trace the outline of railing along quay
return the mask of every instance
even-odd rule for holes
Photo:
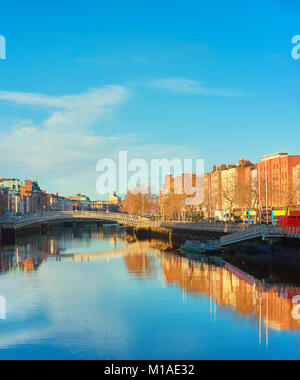
[[[251,227],[241,224],[218,223],[191,223],[171,222],[167,223],[163,223],[162,222],[161,227],[165,228],[182,229],[180,230],[199,231],[216,232],[223,233],[234,233],[234,232],[246,230]]]

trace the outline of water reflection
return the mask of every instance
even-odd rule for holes
[[[204,294],[212,300],[216,304],[224,308],[229,306],[236,312],[243,316],[255,317],[259,323],[264,322],[267,328],[278,330],[293,330],[300,329],[300,320],[293,319],[292,312],[295,306],[291,299],[296,295],[300,295],[300,288],[288,286],[266,286],[246,273],[228,264],[223,267],[219,267],[205,263],[194,262],[181,257],[163,255],[161,259],[163,269],[168,283],[180,286],[185,292],[196,296]]]
[[[77,264],[88,261],[122,259],[128,274],[139,282],[157,278],[160,273],[163,277],[161,287],[180,288],[182,292],[183,305],[188,302],[188,297],[197,298],[204,297],[209,300],[207,312],[212,320],[216,321],[216,311],[218,307],[220,313],[231,310],[232,319],[248,318],[256,323],[259,342],[265,342],[268,346],[270,330],[285,331],[300,330],[300,320],[294,319],[292,314],[294,308],[293,297],[300,294],[300,288],[286,285],[267,285],[227,262],[211,263],[207,259],[193,260],[176,253],[168,251],[173,247],[168,243],[157,241],[136,241],[126,235],[124,230],[116,229],[103,229],[87,228],[85,229],[67,229],[59,236],[46,236],[19,242],[13,247],[3,247],[0,254],[0,274],[32,273],[47,263],[49,259]],[[70,248],[70,242],[80,242],[81,248],[75,245]],[[106,241],[108,246],[100,245],[96,241]]]

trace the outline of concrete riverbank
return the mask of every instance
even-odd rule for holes
[[[53,230],[61,227],[65,223],[59,222],[50,222],[42,224],[39,223],[35,224],[21,227],[17,229],[9,228],[4,227],[0,228],[0,245],[13,245],[19,239],[31,236],[45,234],[49,230]]]

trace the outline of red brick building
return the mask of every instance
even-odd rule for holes
[[[263,157],[261,162],[257,163],[255,167],[257,171],[257,184],[260,195],[261,205],[270,207],[277,205],[287,206],[295,204],[297,202],[295,184],[293,180],[294,168],[300,164],[300,155],[292,155],[290,156],[286,153],[276,153],[278,154],[267,155]]]
[[[46,192],[40,189],[37,182],[25,181],[25,185],[21,187],[20,195],[23,200],[24,198],[24,214],[33,214],[41,212],[47,212],[49,208],[49,199]]]
[[[0,217],[2,217],[8,209],[8,196],[6,192],[4,191],[0,191]]]

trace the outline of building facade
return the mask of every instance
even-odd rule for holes
[[[205,196],[205,200],[203,204],[203,210],[206,217],[211,218],[223,219],[229,216],[234,209],[255,209],[270,208],[274,206],[281,206],[287,208],[292,205],[300,205],[300,155],[288,155],[286,152],[263,156],[261,162],[254,164],[247,160],[240,159],[238,165],[222,165],[218,167],[214,166],[211,173],[206,173],[204,177]]]
[[[293,186],[295,193],[295,201],[297,205],[300,205],[300,164],[293,168]]]
[[[30,214],[34,214],[38,213],[47,212],[49,208],[49,200],[47,195],[45,191],[41,190],[37,182],[29,181],[30,180],[22,181],[15,179],[9,179],[1,178],[0,181],[1,198],[0,203],[1,203],[0,207],[2,215],[8,216],[11,214],[21,215]]]
[[[198,217],[202,212],[202,205],[204,201],[205,185],[203,177],[199,177],[195,174],[183,174],[175,178],[171,175],[167,175],[160,194],[160,212],[162,216],[172,219],[185,219],[188,217]]]
[[[277,205],[287,206],[294,205],[297,201],[296,190],[298,185],[297,176],[297,166],[300,165],[300,155],[288,155],[288,153],[279,153],[275,154],[269,155],[263,157],[261,162],[257,163],[255,166],[257,173],[257,178],[258,178],[256,186],[258,188],[259,198],[260,199],[259,204],[263,206],[271,207]]]

